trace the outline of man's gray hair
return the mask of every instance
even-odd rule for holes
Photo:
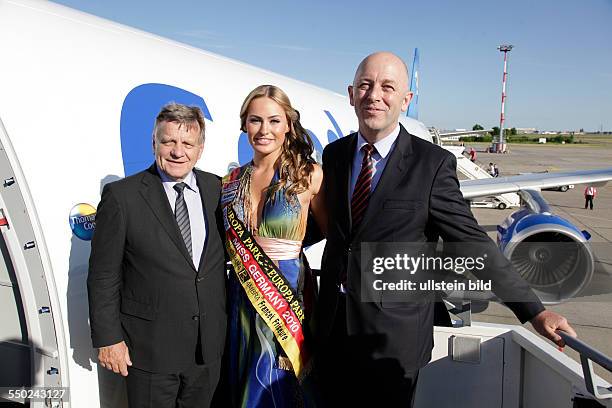
[[[198,106],[189,106],[172,102],[163,107],[157,116],[155,122],[153,133],[155,140],[159,140],[159,136],[158,133],[161,122],[174,122],[189,129],[197,124],[200,131],[200,140],[202,144],[205,139],[205,124],[203,112]]]

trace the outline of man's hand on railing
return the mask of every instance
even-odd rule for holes
[[[554,312],[548,310],[544,310],[534,317],[530,322],[536,331],[541,335],[549,339],[560,347],[564,347],[566,342],[554,331],[558,330],[562,330],[573,337],[577,337],[577,335],[573,328],[570,326],[566,318]]]

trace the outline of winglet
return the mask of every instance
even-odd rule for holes
[[[407,117],[411,117],[418,120],[418,110],[419,88],[419,55],[418,48],[415,48],[412,69],[411,77],[410,90],[413,94],[412,99],[408,107],[407,113]]]

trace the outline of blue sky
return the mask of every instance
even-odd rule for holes
[[[355,67],[364,56],[376,50],[390,50],[401,56],[410,66],[415,46],[420,50],[420,85],[419,118],[429,126],[448,129],[471,127],[476,122],[488,127],[499,125],[503,55],[495,49],[502,42],[516,46],[509,56],[508,98],[506,108],[507,126],[535,127],[541,130],[612,129],[612,0],[590,0],[582,1],[552,0],[532,1],[516,0],[505,2],[493,0],[463,1],[373,1],[292,1],[262,0],[258,2],[237,0],[211,1],[181,0],[174,2],[154,0],[108,0],[102,1],[62,0],[56,2],[90,13],[183,42],[342,93],[352,79]]]

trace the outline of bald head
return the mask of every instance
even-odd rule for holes
[[[408,76],[406,64],[395,54],[388,52],[378,52],[368,56],[359,64],[352,84],[348,88],[350,102],[354,107],[359,123],[359,131],[368,142],[374,143],[390,135],[397,127],[400,114],[406,111],[412,96],[408,89]]]
[[[370,54],[362,60],[356,70],[353,82],[353,86],[355,86],[356,82],[364,70],[372,66],[378,68],[382,66],[389,66],[397,75],[396,79],[402,88],[401,91],[406,92],[408,91],[408,68],[404,61],[399,57],[393,53],[385,51],[381,51]]]

